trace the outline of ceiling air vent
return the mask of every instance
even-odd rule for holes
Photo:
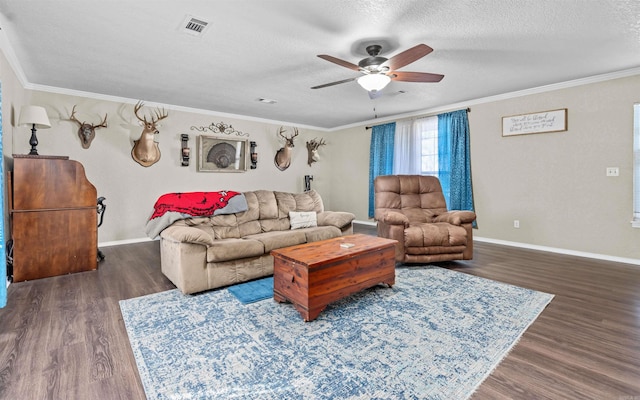
[[[209,23],[200,19],[195,18],[191,16],[187,16],[184,21],[182,25],[182,32],[195,36],[201,36],[206,30],[209,24]]]

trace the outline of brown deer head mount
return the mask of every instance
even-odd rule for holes
[[[306,142],[306,146],[308,151],[308,164],[310,167],[312,163],[316,162],[320,159],[319,155],[318,150],[320,146],[326,145],[326,143],[323,138],[319,141],[315,138],[310,141]]]
[[[138,113],[144,104],[141,100],[134,106],[134,113],[143,128],[143,130],[140,136],[137,140],[134,140],[134,145],[131,152],[132,158],[141,165],[145,167],[148,167],[154,164],[159,160],[161,156],[159,146],[155,139],[155,137],[159,132],[157,128],[157,123],[161,120],[166,118],[168,114],[165,110],[159,108],[154,111],[155,115],[151,117],[151,121],[147,121],[146,116],[140,117]]]
[[[89,148],[92,142],[95,137],[95,129],[103,127],[107,128],[107,113],[103,120],[100,124],[96,125],[91,124],[84,122],[80,122],[75,116],[75,112],[76,105],[74,105],[72,111],[71,115],[69,119],[75,122],[79,125],[78,134],[81,141],[82,148],[87,149]]]
[[[285,141],[284,147],[280,148],[277,152],[274,158],[274,162],[277,168],[282,171],[286,170],[290,166],[292,153],[292,150],[294,146],[294,139],[299,133],[297,128],[293,128],[294,132],[292,136],[288,137],[283,134],[287,131],[284,127],[280,127],[278,132],[278,136],[282,137]]]

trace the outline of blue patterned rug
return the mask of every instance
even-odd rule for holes
[[[190,296],[174,290],[121,301],[120,306],[147,399],[467,399],[504,357],[554,296],[436,267],[397,268],[396,285],[392,288],[380,286],[364,291],[328,306],[315,321],[305,323],[291,304],[265,301],[242,305],[225,289]]]

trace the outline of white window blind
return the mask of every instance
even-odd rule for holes
[[[633,219],[632,223],[634,227],[640,228],[640,103],[638,104],[634,104],[634,130],[633,153]]]

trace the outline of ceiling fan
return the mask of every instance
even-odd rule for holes
[[[438,82],[442,80],[444,75],[431,73],[415,72],[405,72],[397,70],[431,53],[434,49],[424,44],[419,44],[388,59],[379,55],[383,47],[374,44],[366,47],[366,50],[369,56],[361,60],[357,65],[347,61],[325,54],[318,55],[318,57],[355,71],[361,72],[363,76],[346,79],[312,87],[311,89],[318,89],[349,82],[356,80],[369,94],[372,99],[379,96],[379,91],[383,89],[391,80],[409,82]]]

